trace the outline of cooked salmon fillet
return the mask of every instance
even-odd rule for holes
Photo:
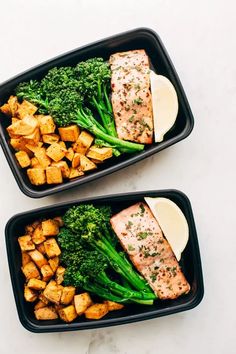
[[[112,96],[112,103],[118,137],[124,140],[128,140],[140,143],[151,144],[153,140],[153,127],[152,102],[150,89],[149,66],[149,60],[145,51],[142,49],[117,53],[110,56],[110,62],[112,74],[111,78]]]
[[[111,219],[111,224],[123,247],[129,256],[134,265],[147,281],[157,296],[161,299],[174,299],[181,295],[189,292],[190,287],[182,271],[168,242],[163,235],[159,225],[148,206],[144,203],[137,203],[115,215]]]

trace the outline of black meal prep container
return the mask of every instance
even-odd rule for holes
[[[176,313],[194,308],[201,302],[204,293],[203,280],[200,255],[195,225],[190,202],[184,193],[176,190],[161,190],[159,191],[152,191],[129,193],[88,198],[53,205],[18,214],[14,216],[8,221],[5,231],[8,260],[13,290],[19,318],[23,326],[30,331],[39,333],[44,332],[58,332],[97,328],[140,321]],[[182,296],[175,300],[156,301],[152,306],[131,304],[127,305],[122,310],[110,312],[103,319],[97,320],[86,320],[83,316],[76,319],[73,323],[67,324],[59,320],[43,321],[39,321],[34,318],[33,308],[33,304],[27,303],[24,299],[24,276],[21,270],[21,253],[17,238],[24,233],[24,227],[28,224],[40,218],[48,218],[64,214],[67,209],[73,205],[81,203],[92,203],[95,205],[110,205],[115,213],[139,201],[143,201],[144,196],[157,197],[165,197],[170,199],[180,207],[186,217],[189,227],[189,241],[182,255],[180,263],[184,273],[191,287],[190,292],[186,295]]]
[[[100,164],[98,169],[78,178],[64,182],[58,185],[51,185],[35,186],[30,183],[24,170],[20,168],[14,156],[14,152],[9,143],[9,139],[6,128],[11,122],[5,117],[0,117],[0,142],[9,164],[17,182],[23,193],[30,197],[35,198],[42,197],[80,185],[104,176],[143,159],[170,146],[187,137],[192,131],[194,122],[192,113],[190,108],[182,86],[172,63],[158,35],[152,30],[145,28],[137,29],[122,33],[77,49],[55,58],[29,70],[10,80],[4,83],[0,87],[0,104],[3,104],[9,96],[14,90],[18,83],[32,79],[39,79],[46,74],[49,69],[55,66],[59,66],[74,65],[83,60],[93,57],[99,56],[108,59],[111,54],[116,52],[142,48],[145,49],[150,59],[151,66],[158,74],[162,74],[169,78],[175,87],[178,96],[179,104],[179,113],[175,124],[171,130],[166,134],[163,142],[146,146],[144,151],[133,154],[127,154],[117,158],[113,158],[101,165]]]

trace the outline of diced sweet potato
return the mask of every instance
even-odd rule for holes
[[[40,223],[35,229],[32,234],[32,241],[37,245],[45,241],[46,239],[43,234],[42,228],[42,224]]]
[[[50,258],[48,261],[49,264],[54,273],[55,273],[59,265],[59,258],[57,255],[56,257]]]
[[[24,267],[27,263],[31,262],[31,258],[27,252],[22,252],[22,267]]]
[[[51,166],[56,166],[54,167],[60,168],[62,175],[63,178],[68,178],[70,174],[70,167],[69,169],[68,165],[66,161],[61,161],[57,162],[52,162]]]
[[[55,132],[56,126],[54,122],[52,117],[50,116],[40,116],[39,122],[39,126],[41,134],[50,134]]]
[[[65,268],[61,266],[59,266],[56,271],[56,275],[55,279],[57,283],[57,284],[61,284],[64,280]]]
[[[30,166],[33,168],[42,168],[42,167],[39,162],[37,158],[36,157],[32,157],[34,158],[31,158]]]
[[[13,148],[14,150],[18,151],[22,150],[27,152],[30,157],[34,155],[33,154],[31,150],[27,148],[27,144],[24,138],[25,137],[20,137],[18,138],[11,138],[10,140],[10,144]]]
[[[85,156],[81,155],[80,158],[80,167],[82,171],[87,171],[91,170],[96,169],[96,165]]]
[[[24,235],[26,236],[22,236],[18,237],[18,242],[22,251],[24,252],[25,251],[30,251],[35,249],[35,246],[30,235]]]
[[[74,169],[76,168],[71,168],[70,171],[69,179],[70,179],[84,175],[84,172],[82,171],[78,168]]]
[[[75,295],[76,288],[72,286],[67,286],[63,288],[62,293],[61,300],[60,300],[62,304],[67,305],[68,305],[72,302]]]
[[[46,282],[38,279],[32,278],[31,278],[28,283],[28,285],[27,283],[28,288],[36,290],[44,290],[46,286]]]
[[[68,149],[66,153],[65,152],[65,157],[70,161],[72,161],[74,156],[74,151],[71,147],[69,148]]]
[[[20,167],[24,168],[30,166],[31,161],[30,160],[29,156],[28,156],[27,152],[23,151],[19,151],[15,153],[16,158],[20,165]]]
[[[56,221],[52,219],[47,219],[49,220],[42,221],[42,232],[44,236],[54,236],[58,235],[59,231],[59,227],[57,222]]]
[[[27,115],[34,115],[38,109],[38,108],[31,103],[25,100],[22,100],[24,101],[20,104],[18,104],[18,108],[16,114],[16,116],[22,119]]]
[[[43,265],[48,264],[47,259],[36,249],[32,251],[29,251],[28,254],[29,254],[31,258],[37,266],[37,267],[41,268]]]
[[[35,304],[34,309],[35,310],[48,306],[42,301],[40,300]]]
[[[10,96],[10,98],[8,100],[8,104],[10,108],[11,114],[11,116],[15,116],[18,109],[18,101],[16,96]]]
[[[103,317],[109,312],[107,304],[102,304],[96,303],[88,308],[85,312],[85,317],[88,319],[99,319]]]
[[[49,303],[49,300],[45,297],[43,293],[40,293],[38,297],[40,301],[41,301],[46,305],[50,304]]]
[[[35,152],[35,156],[38,160],[40,164],[43,168],[47,168],[51,163],[51,159],[47,156],[46,151],[47,150],[43,147],[39,148],[37,148]]]
[[[33,263],[35,262],[31,262],[27,263],[23,268],[22,266],[22,271],[24,274],[27,280],[31,279],[32,278],[38,278],[36,279],[40,278],[40,274],[35,264]]]
[[[36,145],[38,144],[41,138],[40,132],[38,127],[37,127],[32,134],[26,135],[24,135],[24,140],[28,143],[26,144]]]
[[[38,150],[40,148],[43,146],[43,142],[39,141],[41,142],[38,142],[38,144],[33,144],[27,143],[25,144],[26,148],[35,154]]]
[[[103,302],[106,304],[107,304],[109,312],[110,311],[119,310],[125,307],[124,306],[123,304],[122,304],[107,300]]]
[[[64,309],[59,310],[59,315],[62,320],[68,323],[73,321],[77,316],[77,314],[75,310],[75,307],[73,305],[69,305],[69,306],[62,308]]]
[[[79,127],[76,125],[69,125],[71,126],[63,127],[59,127],[58,130],[62,141],[74,142],[78,139],[80,131],[79,132]]]
[[[51,306],[47,306],[45,307],[36,309],[34,312],[35,316],[37,320],[50,320],[57,319],[58,317],[56,310]]]
[[[58,304],[60,303],[61,295],[62,295],[62,291],[63,287],[61,285],[55,284],[57,283],[53,280],[51,280],[46,287],[43,293],[44,296],[51,302]]]
[[[85,131],[82,131],[77,140],[73,146],[73,150],[78,153],[85,154],[91,145],[94,139],[94,137],[89,133]]]
[[[65,157],[65,151],[63,147],[58,143],[53,143],[47,148],[46,152],[47,156],[49,156],[53,161],[57,162],[61,160]]]
[[[34,302],[37,298],[37,292],[32,289],[31,289],[27,286],[25,286],[24,289],[24,297],[27,302]]]
[[[46,183],[46,179],[45,172],[43,168],[30,168],[27,170],[27,174],[30,180],[31,184],[36,185],[42,185]]]
[[[91,146],[89,150],[86,155],[87,157],[95,159],[100,161],[104,161],[104,160],[112,157],[112,148],[108,147],[103,147]]]
[[[52,269],[49,264],[45,264],[47,265],[42,266],[40,270],[42,274],[43,278],[42,279],[43,281],[48,282],[52,277],[54,273]]]
[[[36,248],[39,252],[43,254],[43,255],[46,254],[45,248],[43,243],[41,243],[37,245]]]
[[[79,294],[74,296],[74,303],[76,311],[78,315],[82,315],[86,310],[88,307],[92,305],[92,300],[89,294],[90,293],[84,292],[86,293]]]
[[[55,166],[50,166],[46,168],[46,173],[47,183],[50,184],[58,184],[63,183],[62,173],[61,169]]]
[[[52,258],[61,254],[61,251],[59,247],[55,238],[48,238],[44,243],[46,253],[48,257],[48,258]]]
[[[56,143],[58,142],[60,138],[59,135],[55,134],[44,134],[43,136],[42,134],[42,139],[44,143],[49,144]]]
[[[3,104],[0,108],[0,111],[4,114],[8,116],[11,116],[11,109],[8,103],[5,103],[7,104]]]
[[[34,132],[38,125],[38,121],[32,116],[28,115],[23,118],[23,119],[16,122],[8,127],[7,130],[9,134],[22,135],[29,135],[33,133]]]
[[[73,158],[71,166],[73,167],[71,168],[77,168],[79,166],[80,162],[80,155],[79,153],[75,153]]]

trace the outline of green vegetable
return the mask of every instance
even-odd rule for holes
[[[88,246],[97,251],[106,257],[109,264],[113,269],[130,283],[134,289],[153,294],[152,291],[145,281],[134,269],[126,257],[124,253],[120,254],[116,249],[115,245],[116,237],[113,233],[110,224],[111,211],[110,208],[104,207],[96,207],[92,205],[82,204],[81,205],[72,207],[66,213],[63,218],[66,227],[76,234],[77,237],[85,242]]]
[[[66,269],[64,280],[65,285],[73,285],[84,289],[111,301],[124,302],[137,302],[145,304],[152,304],[156,296],[152,293],[147,293],[133,290],[129,287],[125,287],[110,278],[108,274],[109,270],[109,263],[107,257],[97,250],[92,248],[75,233],[64,227],[59,231],[58,240],[62,250],[61,261],[65,265]]]

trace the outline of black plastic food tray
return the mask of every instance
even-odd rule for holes
[[[99,56],[108,59],[111,54],[116,52],[142,48],[146,50],[151,62],[151,65],[158,74],[162,74],[169,78],[175,87],[178,96],[179,104],[179,113],[174,127],[166,134],[163,142],[146,146],[144,151],[133,154],[127,154],[117,158],[108,159],[106,163],[99,165],[98,169],[76,179],[62,182],[64,184],[54,185],[33,186],[29,181],[25,171],[20,168],[14,156],[14,152],[9,143],[9,139],[6,128],[11,122],[5,117],[0,117],[0,141],[5,154],[11,169],[20,188],[27,196],[35,198],[42,197],[86,183],[116,171],[120,169],[143,159],[172,145],[185,138],[189,135],[193,128],[194,120],[188,102],[178,76],[170,59],[158,35],[152,30],[145,28],[141,28],[122,33],[80,48],[55,58],[32,69],[4,83],[0,87],[0,104],[3,104],[16,87],[19,82],[26,81],[30,79],[39,79],[51,68],[55,66],[75,65],[77,63],[88,58]]]
[[[78,200],[70,202],[53,205],[15,215],[8,222],[5,229],[7,253],[12,285],[19,317],[23,326],[30,331],[35,332],[53,332],[68,331],[97,328],[134,322],[167,315],[191,309],[197,306],[202,299],[204,293],[200,254],[194,220],[190,203],[187,197],[182,192],[175,190],[163,190],[161,191],[153,191],[130,193],[97,197]],[[174,300],[163,301],[157,300],[154,305],[150,306],[132,304],[126,305],[124,309],[117,311],[111,312],[102,319],[98,320],[87,320],[83,317],[77,318],[73,323],[67,324],[62,322],[61,320],[39,321],[34,318],[33,305],[25,301],[23,293],[24,283],[24,277],[21,271],[21,253],[17,238],[24,234],[24,227],[28,224],[40,218],[46,218],[63,215],[68,208],[76,204],[89,202],[98,205],[110,205],[114,213],[119,211],[139,201],[143,200],[144,196],[169,198],[179,206],[183,212],[188,222],[189,228],[189,240],[187,246],[183,252],[180,264],[187,279],[190,284],[191,288],[189,293]]]

